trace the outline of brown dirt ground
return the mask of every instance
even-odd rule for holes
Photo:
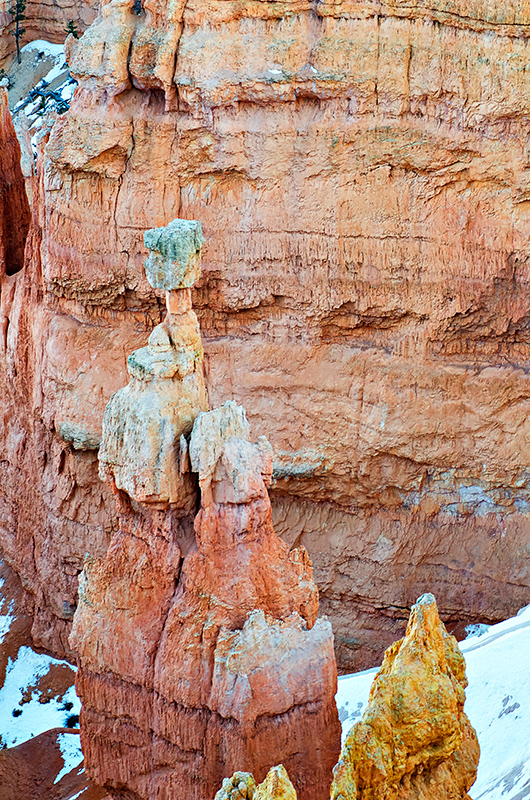
[[[86,777],[82,763],[55,784],[54,781],[64,765],[58,740],[58,733],[77,734],[77,730],[56,728],[33,738],[16,747],[0,751],[0,800],[65,800],[69,800],[77,795],[76,800],[103,800],[106,796],[106,792],[93,784]]]

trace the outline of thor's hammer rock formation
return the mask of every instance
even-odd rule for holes
[[[463,710],[466,685],[465,662],[455,638],[448,633],[439,618],[435,597],[426,593],[413,605],[405,637],[387,650],[381,667],[372,685],[368,706],[361,719],[349,733],[334,773],[330,800],[465,800],[476,776],[479,757],[479,748],[476,734]]]
[[[175,220],[165,228],[148,231],[145,235],[145,244],[151,252],[145,266],[151,285],[166,291],[167,317],[163,323],[153,329],[147,346],[136,351],[127,359],[131,382],[111,398],[104,416],[104,436],[99,455],[101,477],[107,478],[131,497],[140,502],[175,505],[189,512],[195,509],[196,501],[193,481],[184,473],[186,441],[182,436],[190,433],[197,414],[208,406],[202,364],[203,351],[197,318],[191,307],[191,286],[200,273],[200,254],[203,238],[200,223],[183,220]]]
[[[199,224],[176,220],[164,230],[146,233],[149,279],[167,291],[168,317],[151,335],[149,345],[129,357],[130,384],[113,396],[106,411],[100,456],[101,470],[115,492],[120,526],[104,559],[86,559],[71,642],[79,652],[78,691],[83,702],[81,733],[88,775],[116,798],[211,800],[224,778],[237,768],[252,771],[261,781],[272,764],[284,763],[296,788],[309,800],[326,799],[339,747],[340,729],[335,705],[336,671],[331,625],[318,617],[318,594],[305,548],[291,550],[273,531],[267,486],[272,472],[272,447],[263,437],[251,445],[245,411],[231,401],[208,413],[202,377],[200,335],[189,301],[189,286],[198,271],[202,237]],[[202,506],[194,519],[197,506],[197,472]]]

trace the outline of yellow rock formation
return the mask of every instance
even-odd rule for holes
[[[253,800],[297,800],[297,795],[284,766],[280,764],[269,771],[264,781],[257,787]]]
[[[372,685],[368,706],[361,720],[350,731],[335,769],[331,793],[331,800],[463,800],[475,779],[479,756],[478,739],[463,709],[467,684],[464,659],[453,636],[449,635],[439,617],[435,599],[432,594],[424,594],[413,607],[405,636],[387,650],[381,667]]]
[[[230,778],[225,779],[221,788],[216,795],[215,800],[297,800],[297,794],[284,766],[281,764],[270,769],[264,781],[257,786],[252,773],[237,772]]]

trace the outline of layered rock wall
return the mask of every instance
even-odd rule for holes
[[[27,510],[12,509],[0,526],[3,547],[13,533],[35,544],[35,570],[44,575],[48,557],[59,568],[59,589],[45,587],[20,564],[35,592],[44,591],[53,616],[76,596],[53,554],[73,529],[82,553],[93,536],[94,506],[86,497],[98,494],[98,516],[107,531],[115,524],[109,494],[97,486],[93,464],[105,405],[114,390],[125,383],[125,357],[160,319],[160,300],[144,278],[142,231],[178,217],[201,219],[208,241],[194,301],[204,334],[208,392],[214,405],[229,397],[245,404],[252,424],[270,438],[276,454],[272,499],[275,530],[306,546],[313,559],[323,607],[334,623],[340,663],[346,670],[373,663],[402,631],[411,602],[428,587],[436,591],[442,616],[452,624],[503,619],[530,600],[528,569],[529,483],[526,460],[530,387],[528,376],[528,80],[526,68],[530,18],[519,2],[401,3],[354,2],[232,3],[212,1],[204,5],[149,3],[135,15],[131,4],[109,3],[69,59],[81,85],[70,112],[55,123],[44,161],[40,297],[34,300],[32,327],[18,319],[19,300],[13,307],[13,353],[27,340],[34,349],[39,379],[32,385],[31,367],[20,366],[17,380],[29,388],[16,409],[17,425],[42,432],[32,448],[50,453],[46,467],[28,471],[26,457],[15,451],[4,471],[16,497],[32,475]],[[1,364],[4,376],[13,368],[10,355]],[[43,518],[44,534],[26,519]]]

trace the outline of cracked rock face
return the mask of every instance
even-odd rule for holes
[[[12,343],[0,361],[0,381],[10,386],[1,446],[10,456],[1,465],[0,543],[39,603],[49,644],[59,651],[65,640],[61,608],[75,605],[76,578],[68,573],[89,549],[97,556],[116,528],[112,497],[97,484],[95,453],[107,401],[128,379],[126,355],[139,348],[162,319],[160,289],[152,289],[145,276],[143,232],[179,218],[200,220],[207,238],[193,303],[203,331],[207,388],[212,406],[231,398],[244,404],[254,428],[266,434],[276,453],[271,497],[275,528],[289,542],[303,543],[312,557],[322,606],[334,625],[339,663],[346,670],[377,664],[384,648],[404,633],[409,605],[428,587],[436,592],[442,617],[451,625],[502,620],[530,601],[528,540],[530,491],[526,454],[530,435],[528,213],[528,11],[516,0],[437,0],[431,3],[315,2],[174,3],[146,0],[136,15],[131,1],[111,0],[68,58],[81,84],[70,112],[56,121],[42,161],[35,246],[12,303],[2,288]],[[17,558],[13,535],[33,557]]]
[[[405,637],[387,650],[382,666],[375,678],[371,689],[369,703],[360,722],[356,723],[348,735],[335,770],[330,794],[333,800],[468,800],[468,791],[475,780],[479,758],[479,747],[476,734],[463,710],[466,685],[465,662],[454,637],[450,636],[440,621],[434,596],[426,593],[413,606]]]

